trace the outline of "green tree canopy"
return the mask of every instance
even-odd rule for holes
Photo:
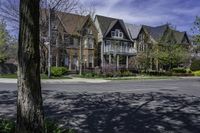
[[[160,64],[164,67],[166,68],[164,69],[168,69],[168,70],[173,68],[174,67],[178,67],[179,65],[187,63],[187,62],[189,59],[189,52],[186,47],[183,46],[178,44],[161,44],[158,46],[158,50],[154,53],[155,58],[157,58]]]
[[[8,31],[6,29],[6,25],[4,21],[2,20],[0,20],[0,62],[4,62],[6,60],[7,56],[6,50],[8,49],[8,42],[10,37]]]
[[[195,36],[194,34],[195,42],[200,43],[200,17],[198,16],[197,16],[194,22],[194,25],[192,29],[193,31],[196,35]]]

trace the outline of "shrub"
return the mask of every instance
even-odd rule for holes
[[[47,120],[49,119],[45,120],[45,133],[76,133],[75,131],[71,129],[67,129],[60,127],[59,126],[57,123],[51,120]],[[14,133],[15,131],[16,123],[14,121],[8,120],[0,119],[0,133]]]
[[[167,72],[153,71],[149,71],[145,73],[148,75],[153,76],[172,76],[172,73],[171,72]]]
[[[191,72],[196,76],[200,76],[200,70],[198,71]]]
[[[175,73],[187,73],[187,70],[184,68],[174,68],[171,70]]]
[[[51,120],[47,120],[49,119],[45,120],[45,133],[75,133],[75,131],[71,129],[66,129],[59,127],[59,125],[55,122]]]
[[[191,65],[190,69],[192,70],[190,71],[195,71],[200,70],[200,59],[193,59]]]
[[[6,120],[0,119],[0,133],[14,133],[15,131],[15,123],[9,120]]]
[[[124,71],[120,74],[123,76],[133,76],[133,73],[129,71]]]
[[[114,65],[105,65],[102,69],[102,75],[105,77],[112,77],[116,74],[114,74],[116,71],[116,66]]]
[[[187,67],[186,72],[188,73],[192,73],[192,72],[189,67],[188,69]]]
[[[114,72],[111,77],[119,77],[123,76],[121,72],[122,71],[114,71]]]
[[[173,73],[172,76],[194,76],[194,74],[190,73]]]
[[[57,77],[59,77],[65,74],[67,74],[68,70],[67,68],[63,67],[52,67],[51,70],[51,75]]]
[[[81,75],[84,77],[89,78],[99,77],[99,75],[94,72],[85,72]]]

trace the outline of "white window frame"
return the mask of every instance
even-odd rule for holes
[[[115,29],[115,37],[119,37],[120,31],[119,29]]]
[[[85,38],[84,41],[84,48],[88,48],[88,38]]]
[[[111,37],[115,37],[115,31],[111,31]]]
[[[120,32],[119,35],[120,38],[123,38],[123,32]]]

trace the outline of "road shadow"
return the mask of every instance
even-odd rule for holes
[[[79,132],[84,133],[199,133],[200,129],[200,98],[192,96],[182,95],[175,95],[164,93],[147,93],[143,94],[125,93],[109,93],[93,94],[89,93],[79,94],[74,93],[68,94],[62,92],[55,94],[51,94],[51,98],[55,99],[55,101],[61,101],[54,103],[49,101],[49,104],[45,104],[46,114],[48,116],[59,121],[63,125],[67,127],[75,129]],[[49,99],[47,98],[45,101]]]
[[[45,113],[45,117],[47,118],[53,119],[61,125],[65,127],[75,129],[79,133],[148,133],[199,133],[200,129],[200,97],[191,96],[185,95],[174,95],[166,93],[146,93],[142,94],[128,93],[98,93],[100,94],[92,93],[73,93],[50,91],[43,91],[44,107]],[[0,91],[0,117],[6,118],[8,117],[15,118],[16,114],[16,91]]]

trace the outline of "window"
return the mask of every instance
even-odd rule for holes
[[[109,40],[107,40],[105,44],[104,51],[107,52],[110,50],[111,46],[111,41]]]
[[[123,33],[121,31],[119,37],[122,38],[123,38]]]
[[[51,41],[52,45],[56,45],[56,40],[58,36],[58,32],[56,31],[52,31],[52,36]]]
[[[77,38],[76,38],[74,38],[73,41],[74,45],[76,46],[80,45],[78,44],[79,42]]]
[[[88,34],[92,35],[93,33],[91,29],[88,29]]]
[[[111,31],[111,37],[122,38],[123,38],[124,34],[123,36],[123,31],[122,33],[119,29],[115,29],[115,31]]]
[[[119,34],[120,32],[117,28],[115,31],[115,36],[118,37],[119,37]]]
[[[143,41],[144,39],[144,35],[142,33],[140,36],[140,40]]]
[[[89,63],[92,63],[93,61],[93,55],[89,55]]]
[[[85,38],[84,41],[84,48],[88,48],[88,38]]]
[[[94,39],[92,38],[88,38],[89,46],[90,49],[92,49],[94,44]]]
[[[53,30],[57,30],[58,26],[57,27],[57,22],[55,20],[51,22],[52,31]]]
[[[106,42],[106,45],[110,45],[111,43],[110,39],[109,41],[108,39]]]
[[[70,40],[69,45],[73,45],[74,42],[72,41],[74,41],[72,37],[70,37]]]
[[[69,36],[66,34],[64,34],[64,43],[65,45],[69,44],[70,40],[69,41]]]
[[[111,31],[111,37],[114,37],[115,35],[115,31]]]

